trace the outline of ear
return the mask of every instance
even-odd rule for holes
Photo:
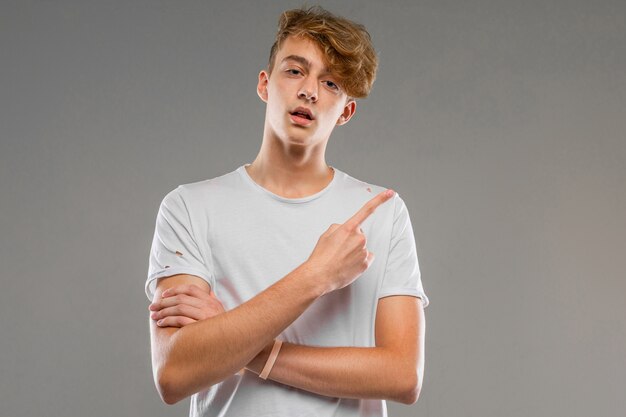
[[[354,114],[356,110],[356,102],[354,99],[350,98],[345,105],[343,109],[343,111],[338,120],[336,124],[338,125],[342,125],[347,123]]]
[[[267,89],[267,85],[269,80],[269,76],[266,70],[262,70],[261,72],[260,70],[259,77],[257,87],[257,93],[263,102],[267,103],[268,96]]]

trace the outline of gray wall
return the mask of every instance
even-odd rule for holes
[[[327,150],[327,162],[362,180],[399,190],[410,209],[425,288],[428,295],[425,383],[418,403],[410,407],[389,402],[391,416],[621,416],[626,408],[625,250],[626,244],[626,3],[622,1],[434,1],[321,2],[330,10],[366,24],[382,60],[371,97],[359,103],[356,116],[347,126],[335,130]],[[0,277],[0,416],[186,416],[188,400],[171,407],[160,402],[151,377],[147,304],[143,289],[156,211],[163,196],[177,185],[221,175],[256,157],[261,141],[265,105],[255,95],[256,76],[267,59],[279,12],[302,3],[285,1],[232,3],[200,1],[117,2],[2,1],[0,16]]]

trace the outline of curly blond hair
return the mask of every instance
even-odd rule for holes
[[[313,6],[308,8],[294,9],[285,11],[280,15],[277,34],[274,43],[271,48],[268,67],[268,72],[272,72],[276,55],[282,44],[288,36],[300,36],[309,38],[320,47],[327,61],[330,71],[338,77],[338,81],[342,88],[350,98],[364,98],[368,96],[374,82],[378,65],[378,58],[371,42],[371,37],[363,25],[333,14],[319,6]]]

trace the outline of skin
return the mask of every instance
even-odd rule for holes
[[[325,188],[332,179],[334,171],[325,163],[325,152],[328,141],[335,126],[346,124],[356,112],[356,102],[349,98],[341,88],[336,77],[325,71],[326,64],[321,49],[313,42],[305,38],[288,37],[276,55],[271,75],[267,70],[261,70],[258,77],[257,94],[266,105],[266,111],[262,144],[257,157],[246,169],[255,182],[276,194],[289,198],[298,198],[313,194]],[[292,122],[290,112],[299,106],[307,107],[313,112],[315,119],[309,126],[302,126]],[[307,61],[308,65],[293,59],[285,59],[291,56],[302,57]]]
[[[319,192],[332,180],[333,172],[324,159],[326,146],[334,127],[347,123],[355,113],[356,103],[342,90],[336,78],[327,71],[323,53],[315,43],[305,38],[289,37],[283,44],[277,54],[272,71],[262,70],[258,76],[257,92],[262,101],[266,103],[266,113],[262,146],[254,162],[246,168],[254,181],[276,194],[289,198],[299,198]],[[425,322],[421,298],[408,296],[391,296],[380,299],[376,308],[376,347],[313,347],[284,342],[268,379],[323,395],[350,398],[384,398],[408,404],[416,402],[420,392],[424,369],[424,344]],[[180,283],[175,276],[160,280],[155,298],[149,308],[153,324],[150,331],[156,332],[155,328],[181,328],[213,318],[226,312],[218,297],[203,279],[186,275],[181,285],[167,284],[169,278]],[[370,201],[344,225],[331,225],[329,232],[348,230],[353,236],[360,234],[359,224],[387,199],[381,193]],[[244,368],[259,375],[266,362],[273,345],[272,340]],[[315,118],[307,127],[293,123],[290,112],[299,106],[304,106],[311,110]],[[373,254],[367,253],[367,265],[373,260]],[[297,59],[285,59],[291,56],[301,57]]]

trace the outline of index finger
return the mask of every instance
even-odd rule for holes
[[[351,230],[355,229],[373,213],[376,209],[379,206],[391,198],[395,193],[393,190],[389,189],[380,193],[369,201],[354,215],[343,224],[343,226]]]

